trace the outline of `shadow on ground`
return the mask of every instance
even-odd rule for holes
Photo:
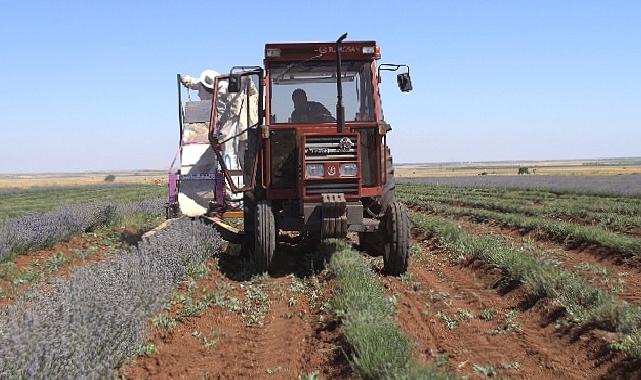
[[[319,241],[303,236],[298,236],[285,234],[281,234],[278,240],[276,251],[272,260],[272,268],[269,273],[270,277],[277,278],[293,275],[300,278],[304,278],[322,271],[329,259],[329,253],[327,249],[323,249]],[[235,281],[245,281],[249,280],[256,275],[261,275],[253,270],[254,266],[250,255],[245,248],[240,255],[221,254],[219,258],[219,266],[222,273],[228,278]]]

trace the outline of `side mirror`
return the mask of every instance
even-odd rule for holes
[[[236,93],[241,91],[241,75],[237,74],[231,74],[228,80],[228,92],[231,93]]]
[[[402,73],[397,75],[397,82],[398,86],[402,92],[408,92],[412,90],[413,89],[409,72],[405,73]]]
[[[405,68],[407,71],[403,73],[397,75],[397,83],[399,87],[402,92],[408,92],[413,89],[410,76],[410,69],[408,65],[402,64],[388,64],[384,63],[379,65],[377,73],[378,81],[380,84],[381,80],[381,71],[397,71],[401,68]]]

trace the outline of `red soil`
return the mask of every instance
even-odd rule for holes
[[[295,379],[299,376],[317,371],[321,378],[354,378],[343,350],[339,332],[322,305],[331,294],[331,279],[320,275],[319,297],[311,304],[309,295],[289,289],[294,281],[303,281],[309,286],[311,279],[294,279],[283,266],[274,277],[251,283],[232,280],[234,271],[243,265],[238,258],[221,258],[219,265],[212,259],[209,264],[210,272],[206,278],[197,282],[199,288],[216,289],[234,287],[230,294],[243,301],[247,300],[245,290],[250,286],[261,286],[269,298],[269,309],[264,318],[264,323],[248,326],[241,312],[229,310],[218,306],[209,306],[202,315],[180,322],[175,329],[167,332],[152,328],[151,340],[158,349],[158,353],[150,357],[141,357],[122,371],[124,376],[131,379],[150,378],[167,379],[171,378],[254,379]],[[208,349],[202,342],[193,336],[194,331],[215,335],[218,339],[217,343]],[[286,247],[281,247],[280,259],[284,262],[297,263],[295,252],[287,252]],[[170,314],[178,310],[174,307]]]
[[[626,374],[621,355],[610,354],[607,344],[617,339],[617,335],[595,330],[578,331],[554,325],[564,311],[544,300],[535,302],[521,287],[504,290],[495,287],[500,276],[496,271],[481,264],[472,262],[465,265],[450,264],[447,254],[429,242],[421,243],[424,253],[415,257],[410,269],[411,279],[403,281],[393,277],[384,278],[386,285],[397,298],[399,311],[398,322],[417,344],[420,357],[426,360],[435,360],[439,356],[448,355],[447,367],[456,373],[470,375],[490,366],[500,375],[512,378],[543,379],[569,378],[574,379],[618,377]],[[497,334],[490,331],[506,326],[506,313],[517,312],[513,320],[518,326],[514,331]],[[480,319],[481,312],[488,309],[496,311],[496,315],[488,321]],[[456,326],[447,327],[443,315],[451,319],[459,319]],[[456,316],[462,310],[468,311],[473,316],[467,320]]]
[[[615,297],[631,303],[641,304],[641,266],[638,260],[632,259],[625,259],[618,255],[612,254],[606,249],[590,245],[564,245],[549,241],[533,232],[525,232],[517,228],[506,227],[494,222],[481,224],[473,222],[470,218],[451,218],[471,232],[478,235],[495,236],[500,236],[508,238],[516,244],[522,244],[526,242],[544,251],[557,253],[549,257],[559,262],[567,269],[576,272],[585,278],[594,286],[608,291],[619,286],[616,282],[618,278],[622,279],[621,287],[622,291],[615,294]],[[607,269],[609,274],[608,283],[603,275],[586,270],[581,270],[582,264]]]

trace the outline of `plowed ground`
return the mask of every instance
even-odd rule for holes
[[[415,343],[415,354],[418,359],[459,375],[473,378],[552,379],[596,379],[639,378],[639,365],[608,347],[622,336],[590,326],[580,329],[564,322],[564,310],[546,299],[534,299],[518,284],[507,284],[502,281],[500,271],[477,261],[457,262],[432,240],[417,234],[414,238],[415,251],[408,274],[400,277],[381,276],[381,280],[398,310],[397,323]],[[350,368],[340,329],[332,319],[326,303],[332,294],[332,277],[326,270],[314,275],[300,273],[304,267],[306,246],[286,241],[278,246],[275,271],[270,277],[250,278],[244,258],[225,255],[208,262],[209,272],[203,279],[182,286],[175,298],[180,300],[180,294],[219,294],[229,300],[219,305],[210,305],[200,315],[186,318],[169,330],[150,325],[150,340],[157,348],[157,354],[140,357],[121,371],[126,378],[294,379],[315,372],[322,378],[357,378]],[[480,225],[463,218],[456,221],[469,233],[499,236],[534,247],[523,254],[553,254],[563,266],[583,275],[595,286],[611,290],[615,286],[621,299],[633,303],[638,301],[638,270],[636,264],[618,261],[586,247],[569,248],[543,241],[515,230],[494,225]],[[616,280],[622,272],[623,282],[605,282],[603,275],[576,268],[585,263],[605,268]],[[169,307],[167,315],[177,316],[184,307],[179,301]],[[372,258],[372,269],[380,273],[382,258]]]
[[[226,256],[208,262],[210,272],[204,279],[197,281],[197,288],[226,295],[233,300],[223,306],[210,306],[201,315],[185,319],[170,331],[154,328],[150,341],[156,345],[158,353],[152,356],[139,358],[122,372],[130,379],[149,378],[167,379],[172,378],[251,379],[290,379],[315,372],[322,378],[354,378],[344,352],[339,331],[326,310],[325,303],[332,293],[332,278],[325,272],[311,276],[296,273],[302,267],[305,254],[300,247],[280,244],[276,258],[276,269],[271,278],[248,278],[245,271],[247,264],[242,258]],[[168,314],[179,312],[181,305],[174,305]],[[186,285],[179,292],[186,292]]]

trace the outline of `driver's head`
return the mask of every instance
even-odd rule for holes
[[[294,90],[292,94],[292,99],[294,104],[294,108],[296,109],[305,106],[307,102],[307,97],[306,92],[302,89],[298,89]]]

